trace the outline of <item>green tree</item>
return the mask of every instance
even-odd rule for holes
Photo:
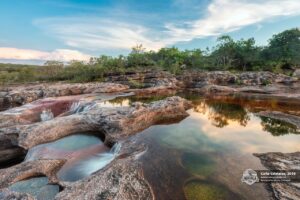
[[[63,69],[64,65],[64,63],[59,61],[51,60],[45,62],[43,67],[40,68],[40,73],[41,71],[40,78],[42,79],[55,80],[56,78]]]
[[[285,68],[298,67],[300,66],[300,31],[297,27],[293,29],[287,30],[275,35],[269,40],[269,44],[267,48],[265,48],[264,54],[264,58],[270,61],[275,61],[276,64],[281,64],[281,67]]]
[[[131,52],[128,56],[127,59],[127,63],[128,67],[140,67],[153,66],[154,64],[152,60],[149,57],[148,53],[147,53],[145,48],[141,44],[134,47],[133,47]]]

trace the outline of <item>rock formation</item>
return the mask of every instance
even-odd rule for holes
[[[271,153],[253,154],[259,158],[264,166],[271,170],[300,170],[300,152],[297,152],[293,153]],[[298,183],[282,183],[278,182],[280,183],[271,183],[269,184],[276,199],[285,200],[295,200],[300,199],[300,184]]]
[[[132,107],[118,107],[114,108],[100,107],[84,113],[80,113],[68,116],[56,118],[52,120],[28,125],[19,125],[0,129],[0,144],[6,144],[4,148],[0,151],[6,151],[10,149],[20,148],[28,149],[36,145],[56,140],[68,135],[80,132],[98,132],[105,134],[105,142],[109,144],[121,139],[121,138],[142,130],[154,124],[163,122],[174,119],[183,118],[188,115],[185,110],[186,110],[192,106],[187,100],[174,96],[163,100],[144,105],[136,102]]]
[[[58,83],[52,84],[48,83],[46,84],[38,84],[30,86],[18,86],[14,87],[12,86],[4,88],[0,88],[0,108],[3,108],[16,105],[22,105],[44,97],[51,97],[66,96],[83,94],[96,93],[108,93],[124,91],[128,89],[128,86],[114,83],[80,83],[72,84],[62,83]]]

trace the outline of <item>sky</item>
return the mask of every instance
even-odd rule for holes
[[[25,0],[0,0],[0,62],[9,63],[33,63],[40,64],[48,60],[58,60],[66,62],[74,59],[87,61],[92,56],[98,56],[102,54],[116,56],[120,54],[127,55],[133,46],[141,44],[148,50],[156,50],[163,47],[170,47],[175,46],[181,49],[207,48],[216,45],[216,39],[221,35],[229,35],[236,39],[255,37],[257,45],[266,45],[272,35],[287,29],[300,27],[300,0],[143,0]]]

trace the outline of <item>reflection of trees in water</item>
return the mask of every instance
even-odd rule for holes
[[[261,116],[261,124],[263,128],[263,130],[268,132],[272,134],[274,136],[278,136],[287,134],[291,133],[295,134],[299,134],[300,132],[298,131],[296,126],[287,122],[286,122],[276,119]]]
[[[232,104],[216,102],[211,103],[209,102],[201,101],[203,102],[197,102],[196,106],[194,107],[194,111],[199,113],[204,114],[208,111],[208,118],[213,121],[213,125],[214,125],[221,128],[226,126],[229,124],[229,120],[238,122],[241,126],[246,126],[248,121],[250,120],[250,118],[246,110],[240,105],[236,104]]]

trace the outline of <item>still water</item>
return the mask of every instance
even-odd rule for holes
[[[103,144],[102,140],[95,136],[91,135],[87,133],[82,133],[65,137],[57,140],[53,142],[38,145],[29,150],[26,156],[25,160],[27,161],[41,159],[66,159],[66,162],[58,172],[57,175],[60,180],[67,181],[76,181],[83,178],[88,176],[102,168],[108,164],[114,159],[118,152],[120,147],[116,143],[111,149]]]
[[[47,177],[36,177],[20,181],[16,183],[15,183],[9,187],[9,190],[22,193],[28,193],[34,197],[38,200],[50,200],[54,199],[55,195],[59,192],[59,187],[60,186],[56,185],[49,184],[48,179]]]
[[[159,199],[189,199],[193,200],[204,199],[268,199],[270,194],[266,190],[265,186],[259,183],[249,186],[241,182],[242,172],[247,169],[264,169],[259,160],[252,153],[281,152],[295,152],[300,150],[300,134],[296,127],[287,123],[269,118],[256,116],[255,113],[262,110],[277,110],[295,114],[299,114],[300,108],[297,102],[287,99],[264,98],[251,96],[245,97],[236,96],[204,98],[200,96],[183,94],[182,96],[193,101],[193,109],[188,110],[189,116],[178,123],[165,125],[155,125],[139,133],[139,140],[149,144],[148,152],[142,158],[147,164],[145,168],[145,176],[149,179]],[[129,104],[135,101],[150,102],[151,99],[132,97],[110,101],[111,105],[119,101],[123,104]]]
[[[192,200],[203,199],[207,200],[214,199],[269,199],[270,195],[265,186],[259,183],[250,186],[241,182],[242,172],[247,169],[264,169],[259,160],[253,153],[279,152],[295,152],[300,150],[300,137],[299,130],[294,126],[285,122],[264,117],[259,117],[254,113],[264,110],[274,110],[296,115],[300,115],[300,104],[292,99],[264,97],[260,96],[215,96],[205,98],[199,95],[179,94],[179,95],[192,101],[194,107],[188,111],[189,116],[176,123],[155,125],[133,136],[141,143],[148,144],[147,152],[140,157],[143,161],[144,175],[152,187],[157,199],[185,199]],[[60,179],[66,181],[75,181],[88,176],[111,162],[118,153],[119,146],[115,145],[112,149],[105,146],[100,138],[82,133],[63,138],[50,143],[39,145],[29,150],[26,160],[33,160],[43,158],[68,158],[67,162],[58,173]],[[147,103],[165,98],[161,97],[144,98],[144,97],[131,96],[118,98],[97,103],[97,106],[110,107],[128,106],[132,103],[137,101]]]

